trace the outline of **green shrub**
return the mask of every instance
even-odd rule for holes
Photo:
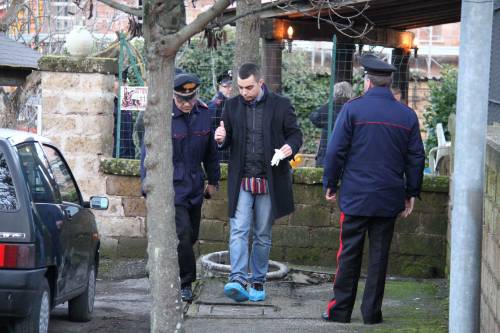
[[[232,69],[234,50],[234,38],[228,42],[218,46],[217,50],[210,50],[206,48],[206,42],[201,38],[193,38],[181,51],[176,65],[186,72],[194,73],[199,76],[201,81],[200,92],[200,98],[206,102],[210,101],[216,93],[216,87],[214,87],[214,80],[225,71]],[[214,69],[212,72],[212,66]]]
[[[424,115],[424,122],[428,134],[426,144],[427,153],[433,147],[437,146],[437,139],[435,131],[436,124],[442,123],[445,130],[445,135],[449,140],[449,133],[447,130],[448,118],[451,113],[455,113],[456,107],[457,82],[458,74],[457,67],[446,65],[442,69],[441,73],[442,77],[442,81],[429,82],[430,94],[430,103],[426,108]]]
[[[312,69],[305,53],[300,51],[291,53],[283,53],[282,90],[283,94],[291,99],[292,104],[295,108],[300,126],[303,132],[304,142],[301,151],[304,153],[316,153],[321,130],[315,127],[308,118],[309,113],[328,101],[329,89],[329,75],[318,75]]]

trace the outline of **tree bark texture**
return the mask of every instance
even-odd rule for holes
[[[231,0],[219,0],[209,9],[200,15],[189,25],[185,24],[186,13],[183,0],[146,0],[144,4],[144,35],[148,66],[148,104],[144,115],[145,135],[144,140],[147,153],[145,161],[147,176],[143,184],[143,189],[147,196],[148,256],[148,266],[152,299],[151,322],[151,332],[184,332],[183,319],[183,306],[180,296],[180,283],[177,250],[178,239],[176,234],[174,198],[171,129],[171,118],[173,99],[173,83],[175,68],[175,57],[181,45],[191,37],[202,30],[211,20],[229,6]]]
[[[179,294],[180,287],[177,248],[178,241],[175,226],[175,213],[172,177],[173,172],[171,136],[171,124],[172,96],[174,72],[174,63],[176,51],[175,42],[172,37],[185,23],[185,15],[184,4],[182,0],[146,0],[144,10],[144,34],[147,51],[148,67],[148,104],[144,115],[145,129],[145,144],[147,152],[145,163],[147,174],[143,187],[147,197],[148,267],[152,300],[151,321],[151,332],[183,332],[183,305]],[[165,48],[168,41],[174,48]]]
[[[254,15],[248,15],[238,20],[236,24],[236,38],[233,68],[233,77],[235,78],[233,81],[234,92],[237,93],[237,80],[238,70],[241,65],[249,62],[259,64],[260,60],[259,50],[260,34],[260,23],[259,14]],[[237,3],[236,14],[237,16],[255,9],[259,9],[261,6],[261,0],[238,0]]]

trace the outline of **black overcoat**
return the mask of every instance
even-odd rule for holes
[[[269,91],[261,102],[264,103],[263,119],[264,149],[264,156],[267,168],[266,173],[268,181],[274,219],[290,214],[294,209],[292,186],[292,175],[289,161],[298,151],[302,144],[302,133],[298,125],[295,113],[289,99]],[[246,106],[243,99],[240,95],[227,100],[224,107],[223,116],[224,126],[226,130],[226,139],[220,149],[230,148],[230,157],[228,169],[228,212],[230,217],[234,217],[243,175],[246,147]],[[272,167],[271,162],[275,149],[281,148],[286,143],[292,148],[293,154],[287,159],[280,162],[278,166]]]

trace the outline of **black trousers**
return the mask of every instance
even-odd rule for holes
[[[368,232],[369,244],[369,261],[367,278],[361,308],[364,323],[376,323],[382,321],[382,314],[381,309],[384,292],[390,246],[393,235],[396,217],[391,218],[381,217],[369,217],[345,215],[342,212],[340,223],[340,246],[337,256],[337,270],[334,282],[334,298],[328,305],[328,314],[330,320],[342,322],[350,322],[352,312],[355,301],[362,260],[365,233]]]
[[[185,286],[190,284],[196,280],[196,261],[193,246],[198,239],[201,215],[201,205],[188,207],[176,205],[175,208],[175,213],[176,231],[179,241],[177,250],[178,254],[178,261],[180,272],[181,286]]]

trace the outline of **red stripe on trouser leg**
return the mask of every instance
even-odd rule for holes
[[[340,228],[339,241],[339,248],[338,250],[336,260],[337,258],[337,264],[335,276],[335,277],[333,282],[335,286],[335,283],[336,278],[338,275],[340,263],[340,257],[342,250],[343,246],[342,239],[342,225],[344,221],[345,217],[345,213],[341,212],[339,224]],[[336,302],[335,298],[328,303],[327,310],[328,318],[331,319],[331,311],[333,307],[334,307],[336,303]]]
[[[343,247],[342,236],[342,226],[345,218],[345,214],[342,212],[341,211],[339,225],[340,226],[339,241],[339,247],[336,258],[337,262],[337,264],[334,282],[335,284],[335,280],[338,274],[340,263],[340,258]]]
[[[331,310],[334,306],[336,304],[336,300],[334,299],[335,300],[331,300],[328,304],[327,309],[328,319],[331,319]]]

